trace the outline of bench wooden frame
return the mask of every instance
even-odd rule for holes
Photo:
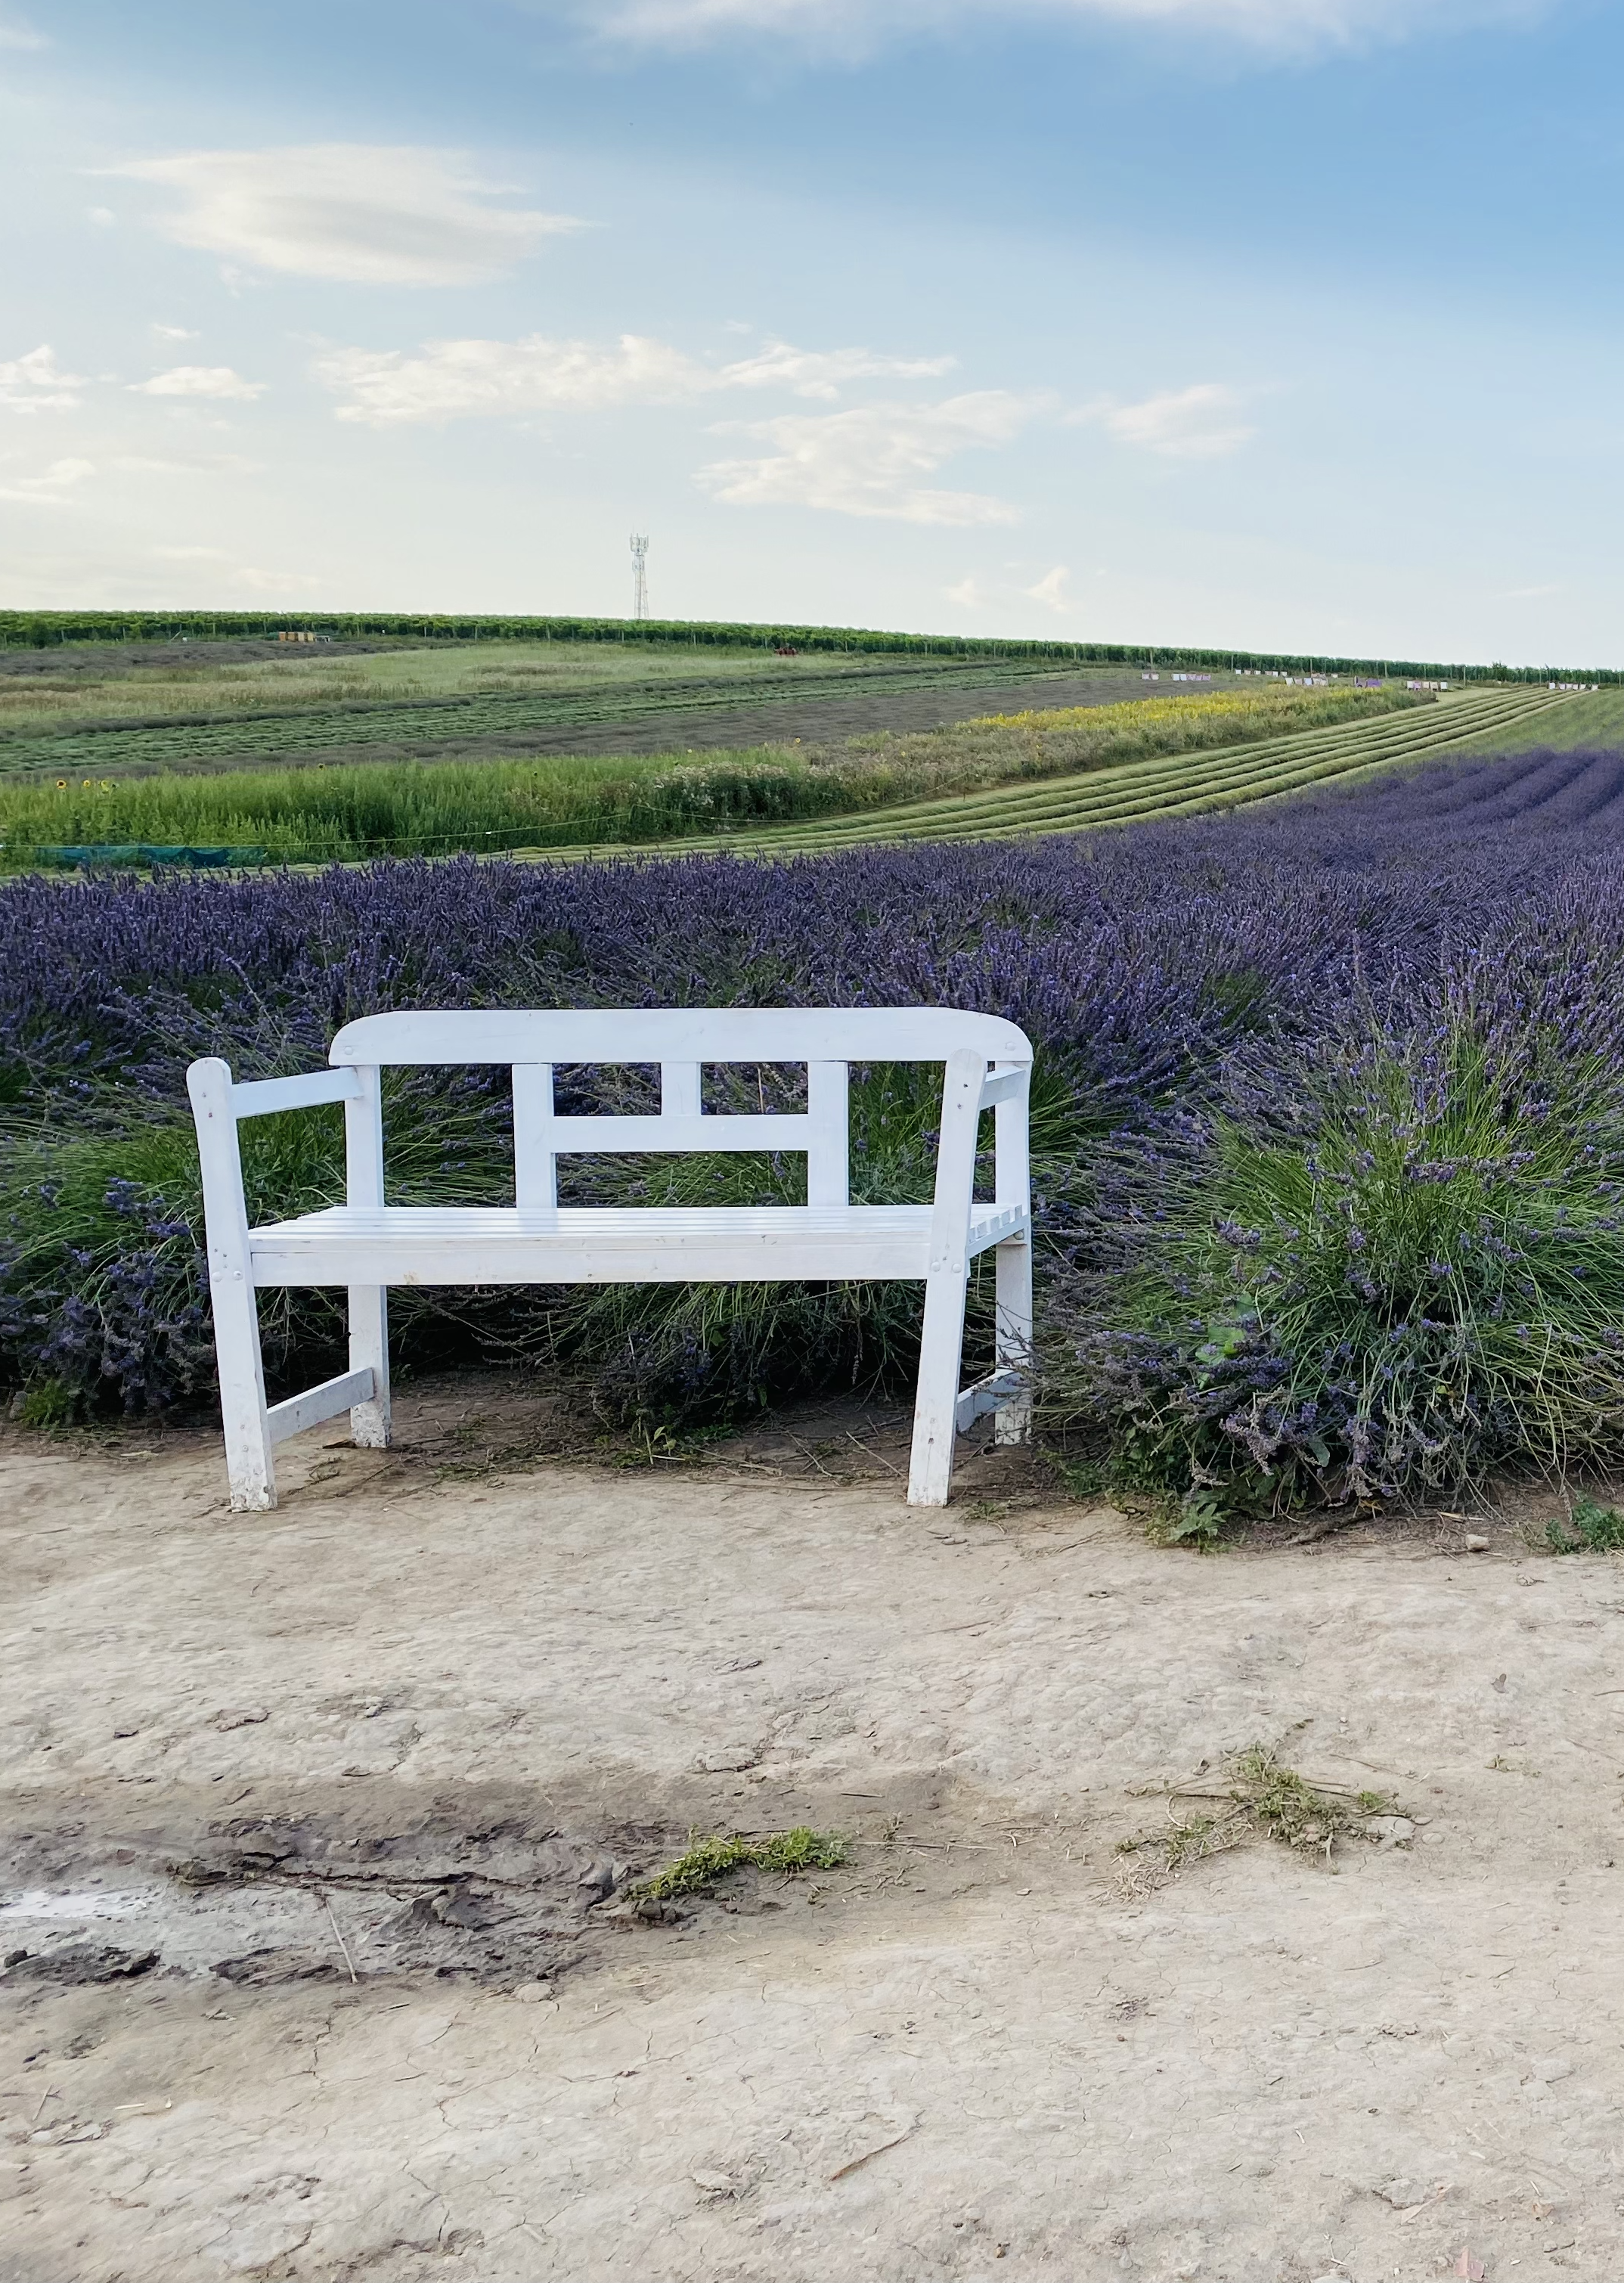
[[[1032,1299],[1028,1107],[1033,1049],[1019,1028],[994,1016],[928,1009],[395,1012],[361,1018],[338,1032],[325,1072],[238,1085],[221,1058],[194,1062],[187,1074],[200,1152],[210,1279],[231,1505],[240,1512],[276,1507],[275,1445],[347,1409],[354,1444],[382,1448],[391,1440],[386,1290],[389,1285],[921,1279],[927,1289],[907,1499],[914,1505],[947,1503],[956,1435],[991,1411],[999,1443],[1028,1438]],[[509,1064],[513,1087],[515,1204],[506,1207],[389,1208],[385,1202],[381,1072],[385,1066]],[[796,1207],[685,1209],[559,1207],[556,1161],[563,1153],[804,1150],[808,1204]],[[943,1063],[945,1071],[932,1206],[853,1206],[849,1196],[849,1064],[894,1061]],[[346,1109],[346,1204],[252,1229],[247,1219],[237,1136],[240,1119],[335,1102]],[[320,1386],[271,1406],[266,1401],[255,1293],[259,1287],[347,1287],[350,1368]],[[657,1117],[559,1117],[553,1107],[556,1064],[658,1064],[662,1104]],[[807,1110],[791,1115],[706,1114],[702,1103],[703,1068],[723,1064],[806,1064]],[[959,1389],[967,1282],[972,1258],[996,1248],[995,1370],[975,1387]],[[975,1199],[979,1118],[995,1110],[995,1200]]]

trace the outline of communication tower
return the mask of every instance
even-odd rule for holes
[[[637,621],[646,620],[649,617],[646,560],[649,542],[648,535],[633,535],[630,538],[630,548],[633,564],[633,619]]]

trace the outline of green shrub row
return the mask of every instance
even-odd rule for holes
[[[1068,660],[1089,664],[1128,664],[1288,672],[1317,671],[1468,680],[1578,680],[1614,685],[1624,680],[1624,670],[1318,656],[1185,646],[915,634],[863,628],[736,622],[636,621],[592,617],[366,612],[0,611],[0,646],[47,646],[61,643],[256,639],[299,631],[343,639],[618,642],[657,646],[758,646],[794,650]]]

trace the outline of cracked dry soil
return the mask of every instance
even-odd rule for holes
[[[319,1434],[286,1446],[288,1494],[275,1516],[231,1517],[213,1437],[0,1438],[5,1573],[0,2016],[0,2278],[6,2283],[529,2283],[546,2277],[838,2283],[1367,2283],[1478,2271],[1495,2283],[1624,2272],[1620,1803],[1624,1795],[1624,1568],[1601,1558],[1539,1559],[1506,1524],[1467,1554],[1457,1524],[1197,1557],[1151,1549],[1122,1515],[1064,1502],[1001,1454],[969,1461],[945,1516],[902,1505],[893,1437],[823,1424],[721,1448],[706,1466],[624,1473],[576,1459],[501,1470],[524,1434],[498,1419],[487,1471],[439,1469],[449,1415],[483,1399],[462,1382],[408,1399],[398,1453],[330,1454]],[[1263,1843],[1136,1892],[1115,1849],[1168,1812],[1154,1788],[1261,1740],[1320,1780],[1395,1795],[1413,1843],[1343,1847],[1333,1866]],[[656,1924],[626,1910],[627,1884],[704,1830],[800,1823],[849,1834],[848,1866],[793,1883],[747,1875]]]

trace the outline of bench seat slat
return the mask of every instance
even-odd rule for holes
[[[260,1286],[369,1283],[427,1285],[924,1278],[929,1266],[932,1208],[922,1205],[668,1209],[338,1207],[249,1233],[253,1282]],[[1027,1229],[1030,1217],[1022,1207],[976,1204],[972,1210],[969,1251],[975,1254]]]

